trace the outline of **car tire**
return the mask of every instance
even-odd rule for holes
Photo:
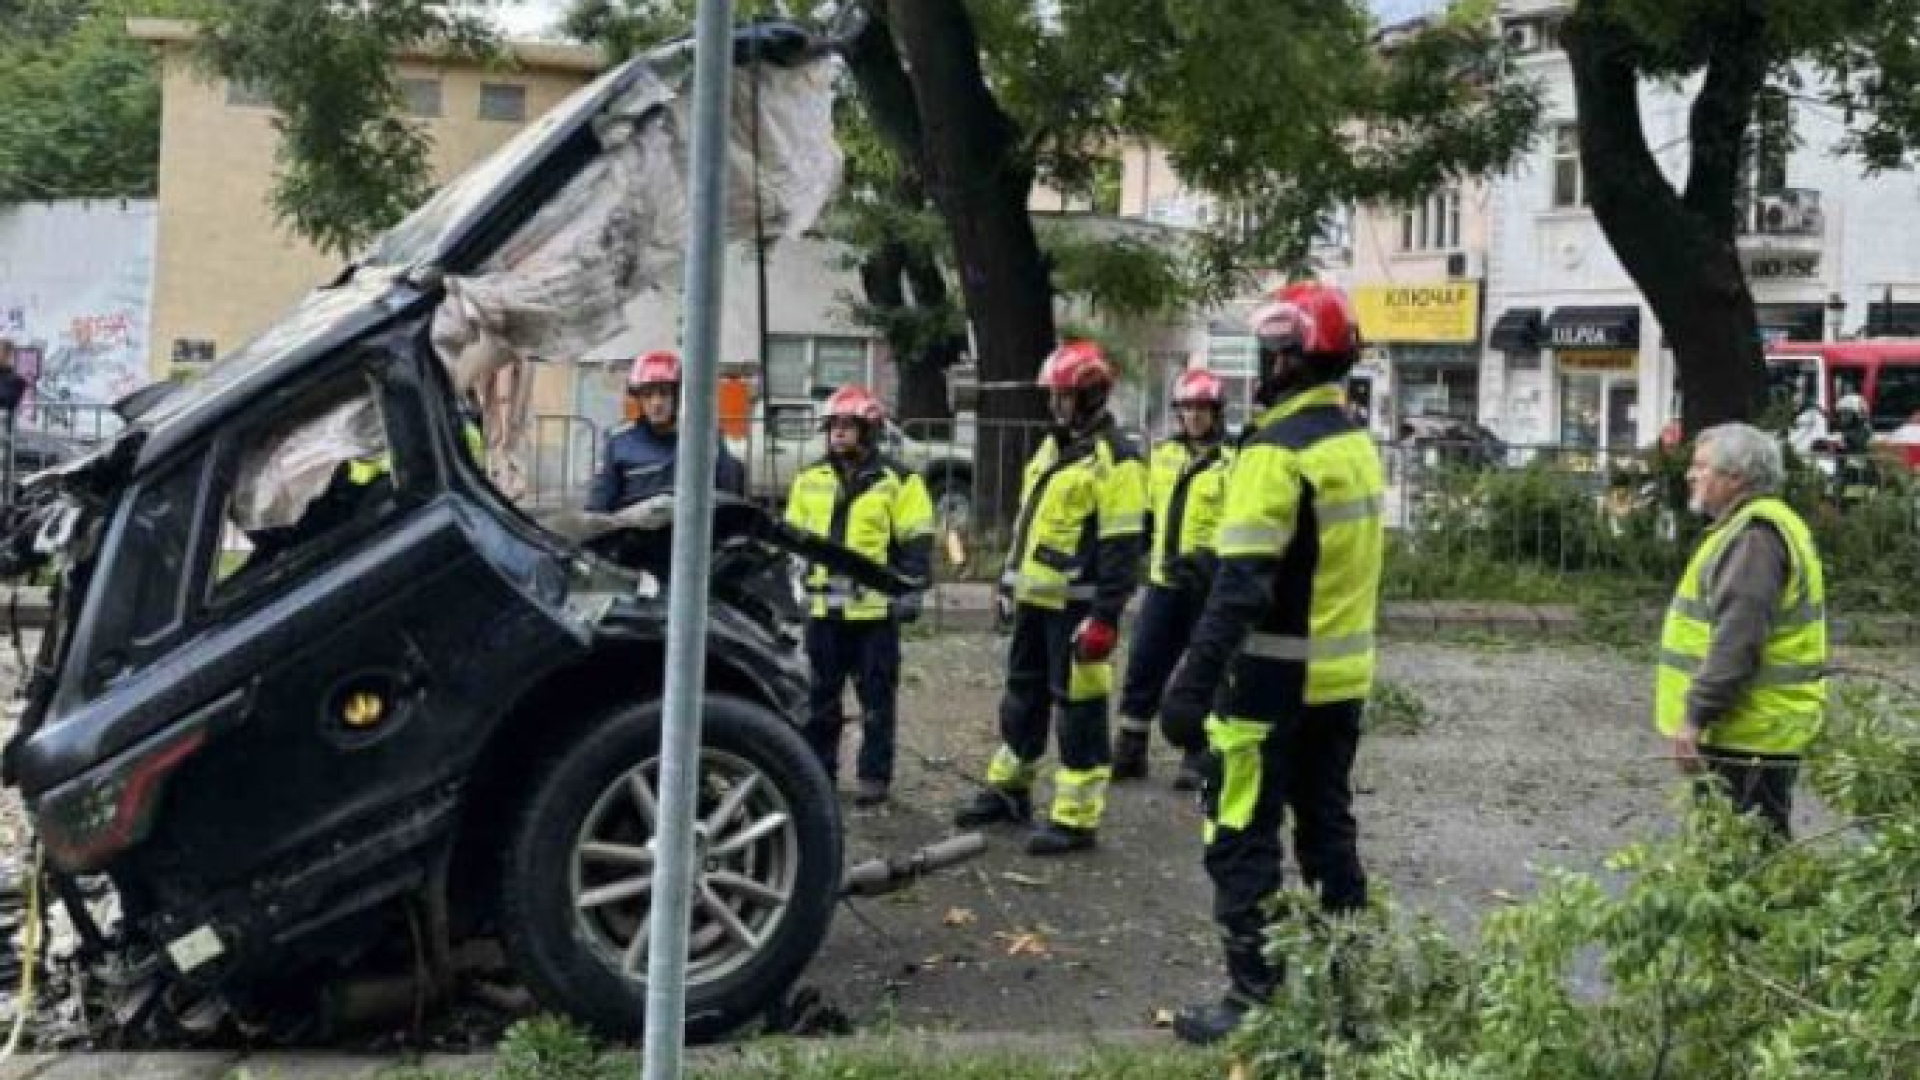
[[[837,802],[827,774],[795,728],[766,708],[740,698],[711,696],[704,707],[696,859],[686,1007],[686,1039],[696,1042],[715,1039],[763,1012],[781,998],[825,940],[839,889],[843,836]],[[504,945],[515,969],[541,1004],[576,1017],[610,1038],[638,1038],[645,1010],[644,954],[653,868],[646,803],[656,798],[662,707],[654,702],[611,709],[536,770],[507,835],[500,886]]]

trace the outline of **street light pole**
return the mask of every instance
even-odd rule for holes
[[[717,352],[722,295],[728,103],[732,53],[731,0],[700,0],[697,14],[693,116],[689,165],[690,210],[684,296],[685,370],[677,438],[677,501],[672,535],[664,705],[655,852],[656,876],[652,894],[642,1080],[678,1080],[681,1074],[691,891],[695,855],[694,816],[699,777],[699,754],[716,444]]]

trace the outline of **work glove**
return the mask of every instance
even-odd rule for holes
[[[1099,618],[1090,616],[1082,620],[1074,632],[1072,639],[1075,659],[1081,663],[1097,663],[1108,661],[1117,645],[1118,633],[1114,625]]]
[[[1206,748],[1205,722],[1212,711],[1212,688],[1192,685],[1193,680],[1183,677],[1187,674],[1184,663],[1176,671],[1163,696],[1159,712],[1162,732],[1168,743],[1186,752],[1198,752]]]
[[[903,625],[913,624],[919,620],[923,612],[924,599],[922,593],[912,592],[893,600],[893,609],[896,619]]]
[[[1010,590],[1003,586],[996,589],[995,597],[996,626],[1005,627],[1011,623],[1015,613],[1016,603]]]

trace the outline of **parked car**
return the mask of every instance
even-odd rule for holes
[[[749,438],[733,443],[733,449],[748,463],[752,496],[775,504],[785,499],[797,474],[824,454],[824,438],[816,409],[808,404],[775,404],[769,409],[773,438],[762,439],[765,427],[757,416],[751,421]],[[896,423],[889,419],[882,437],[881,452],[922,475],[934,502],[937,519],[962,527],[970,520],[974,495],[972,446],[960,440],[938,442],[911,437]]]
[[[1423,467],[1454,466],[1478,469],[1503,467],[1507,463],[1508,447],[1500,438],[1478,423],[1451,416],[1416,415],[1402,419],[1400,430],[1400,446],[1413,452],[1415,462]]]
[[[449,279],[476,271],[592,159],[603,111],[652,76],[635,60],[588,87],[483,164],[452,206],[436,199],[390,233],[376,265],[352,269],[194,383],[142,395],[111,442],[36,479],[0,559],[7,574],[53,569],[59,582],[22,715],[4,753],[4,782],[18,788],[85,948],[88,981],[115,1027],[205,1031],[231,1016],[251,1022],[320,1017],[356,995],[320,992],[348,978],[427,970],[421,994],[446,990],[455,943],[496,934],[513,969],[542,1003],[613,1034],[634,1035],[644,1010],[666,622],[667,531],[616,517],[535,521],[490,486],[464,440],[452,373],[428,330]],[[890,595],[914,585],[826,541],[798,536],[752,503],[721,501],[714,528],[687,1006],[689,1037],[712,1038],[764,1010],[785,992],[823,942],[840,888],[842,833],[834,790],[797,729],[807,687],[795,552]],[[118,895],[119,918],[97,926],[72,882],[97,875]]]

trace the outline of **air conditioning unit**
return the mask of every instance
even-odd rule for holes
[[[1518,54],[1527,54],[1537,52],[1542,48],[1542,28],[1539,22],[1531,20],[1509,22],[1502,30],[1505,46],[1512,52]]]
[[[1761,233],[1786,235],[1819,233],[1822,228],[1821,212],[1817,199],[1807,197],[1800,192],[1788,191],[1759,195],[1756,201],[1757,229]]]
[[[1471,280],[1483,278],[1485,274],[1485,253],[1477,252],[1452,252],[1447,257],[1447,276],[1452,279]]]

